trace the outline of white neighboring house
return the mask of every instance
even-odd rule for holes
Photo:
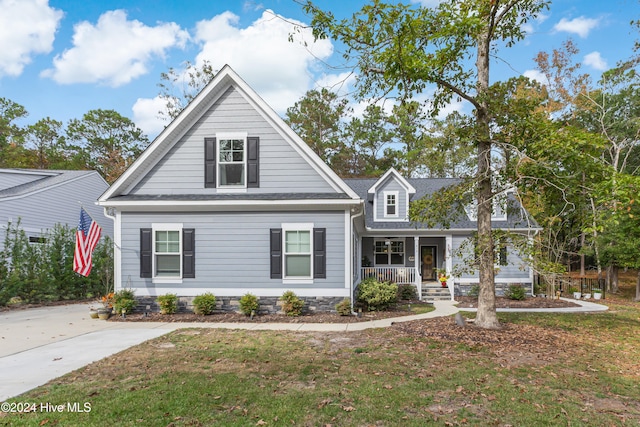
[[[96,220],[103,229],[103,235],[113,236],[113,222],[104,216],[103,209],[96,205],[97,199],[109,186],[97,171],[25,169],[0,169],[0,251],[3,247],[6,229],[9,222],[15,225],[20,219],[20,226],[31,242],[39,242],[43,234],[56,224],[62,224],[74,228],[78,225],[81,205]]]

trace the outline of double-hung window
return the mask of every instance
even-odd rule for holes
[[[378,265],[404,265],[404,257],[405,253],[404,244],[404,240],[376,240],[374,248],[375,264]]]
[[[384,192],[385,203],[385,207],[384,216],[387,217],[398,217],[398,192]]]
[[[313,223],[283,223],[281,228],[270,228],[270,266],[272,279],[282,279],[284,283],[297,283],[312,284],[314,279],[325,279],[327,274],[326,267],[327,261],[326,240],[327,232],[325,228],[316,228]]]
[[[218,183],[219,188],[229,187],[230,188],[242,188],[246,187],[246,146],[247,148],[246,134],[229,134],[218,136],[218,143]]]
[[[284,278],[312,278],[312,262],[311,229],[301,229],[299,230],[284,230],[284,236],[285,240],[284,245]]]
[[[151,278],[156,282],[179,282],[184,278],[195,278],[195,228],[183,228],[183,223],[154,223],[151,228],[140,228],[140,277]]]
[[[173,229],[175,230],[154,230],[154,255],[155,277],[181,277],[181,230]]]

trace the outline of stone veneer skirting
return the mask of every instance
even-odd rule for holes
[[[335,306],[345,299],[342,297],[298,297],[305,302],[303,313],[314,312],[336,312]],[[259,297],[259,305],[258,314],[275,314],[282,313],[281,308],[280,297]],[[239,312],[239,301],[242,296],[235,296],[233,297],[216,297],[216,312]],[[134,312],[143,312],[148,305],[151,312],[159,312],[160,309],[155,297],[136,297],[137,305]],[[178,313],[193,312],[193,301],[194,297],[178,297]]]

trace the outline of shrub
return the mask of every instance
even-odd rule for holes
[[[299,298],[294,292],[289,290],[290,291],[285,291],[280,299],[282,303],[282,308],[284,313],[288,316],[297,316],[301,315],[304,305],[304,301]]]
[[[164,295],[158,296],[157,300],[160,307],[160,312],[163,314],[172,314],[176,313],[178,306],[178,298],[176,294],[166,294]]]
[[[513,300],[522,300],[526,299],[526,293],[525,288],[519,285],[512,284],[510,285],[509,285],[504,294],[506,298]]]
[[[414,300],[418,299],[417,294],[417,290],[415,286],[411,284],[399,284],[398,287],[398,300]]]
[[[252,312],[257,313],[259,306],[259,302],[258,297],[252,294],[248,293],[240,297],[239,303],[240,307],[240,311],[247,316],[251,316]]]
[[[194,309],[194,314],[204,315],[208,315],[212,314],[216,307],[216,297],[212,293],[208,292],[201,295],[196,296],[193,301]]]
[[[135,299],[134,290],[130,289],[122,289],[114,294],[112,301],[113,306],[117,314],[121,314],[124,309],[125,314],[131,314],[136,306],[137,303]]]
[[[472,285],[467,294],[468,296],[477,298],[479,295],[479,285],[475,284],[476,285]]]
[[[346,298],[343,300],[335,306],[337,312],[342,316],[346,316],[351,315],[351,303],[349,298]]]
[[[384,310],[391,304],[397,302],[398,287],[395,283],[377,281],[376,278],[370,277],[360,282],[358,286],[357,297],[358,302],[364,304],[369,311],[378,310]]]

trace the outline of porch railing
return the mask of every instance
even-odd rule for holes
[[[416,283],[416,270],[412,267],[361,267],[361,278],[364,279],[370,277],[375,277],[380,281],[389,281],[395,283],[409,283],[413,284]]]

